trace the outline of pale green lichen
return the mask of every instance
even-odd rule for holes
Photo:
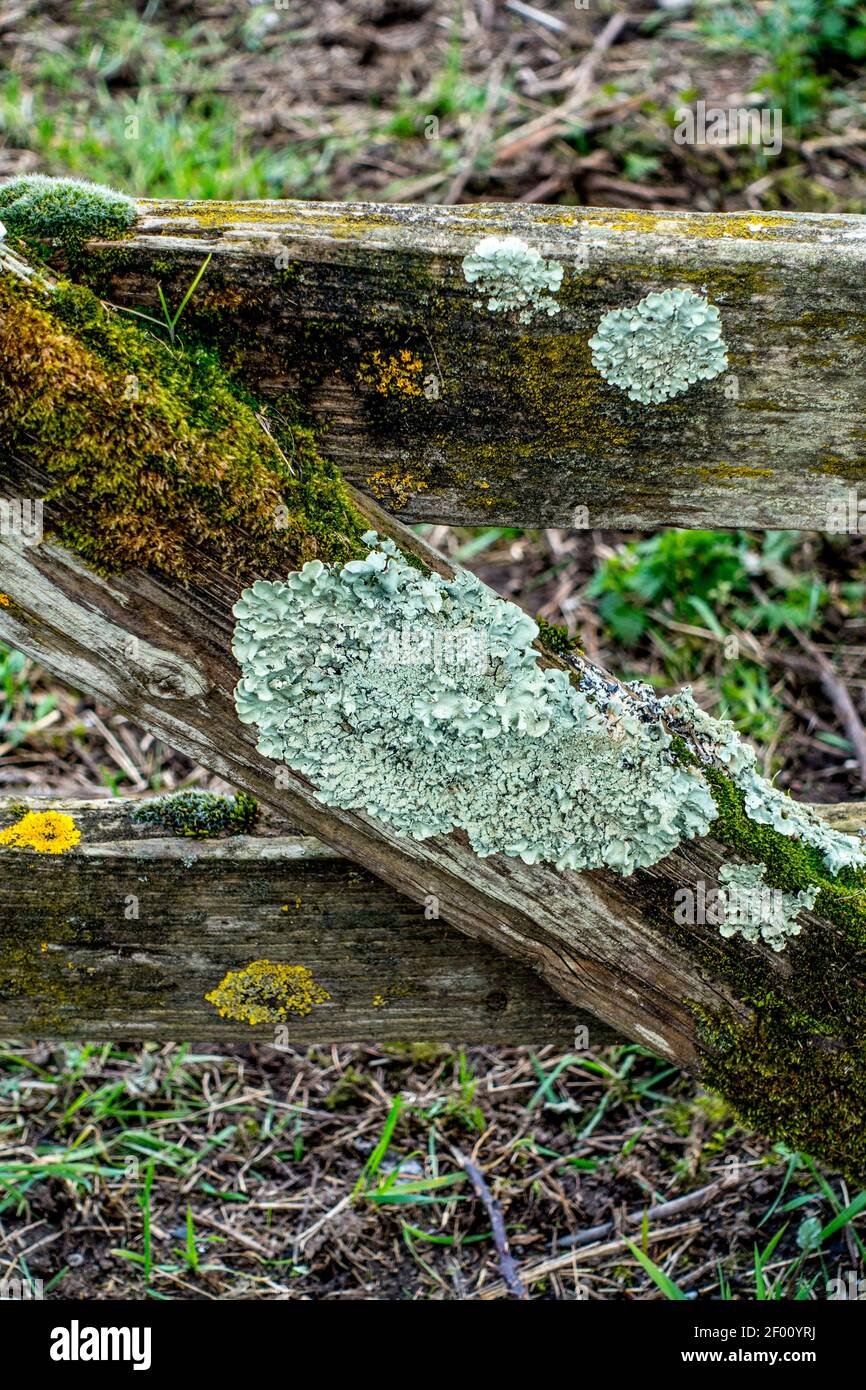
[[[689,686],[661,701],[668,722],[676,732],[684,733],[704,764],[723,769],[737,788],[743,792],[745,813],[753,823],[770,826],[781,835],[799,840],[819,851],[831,873],[835,875],[843,868],[866,866],[866,843],[861,837],[845,834],[830,828],[808,805],[796,802],[775,787],[757,772],[755,750],[740,738],[730,721],[713,719],[694,702]]]
[[[560,313],[560,306],[552,296],[561,287],[563,268],[558,262],[544,259],[538,251],[516,236],[489,236],[481,239],[462,262],[464,277],[468,283],[477,285],[480,292],[487,296],[486,307],[490,313],[516,311],[520,323],[529,323],[538,311],[553,315]],[[483,300],[475,300],[476,307],[485,307]]]
[[[651,293],[632,307],[610,311],[601,318],[596,335],[589,340],[593,363],[603,378],[625,391],[630,399],[645,404],[658,404],[682,394],[695,382],[714,378],[727,368],[727,351],[721,336],[721,323],[718,309],[703,297],[687,289],[669,289],[659,293]]]
[[[35,174],[14,177],[0,185],[0,209],[9,228],[15,235],[50,245],[62,245],[69,249],[91,236],[118,237],[131,226],[136,216],[135,204],[132,199],[105,186],[74,179],[56,178]]]
[[[721,891],[722,920],[719,924],[720,934],[727,939],[739,934],[751,944],[762,941],[778,953],[784,949],[790,937],[799,935],[802,928],[800,912],[813,907],[819,892],[818,886],[811,886],[793,895],[767,886],[765,867],[759,864],[734,863],[721,866],[718,879],[725,886]]]
[[[709,782],[720,768],[743,797],[748,818],[820,851],[831,874],[866,863],[863,841],[831,829],[808,808],[794,802],[757,774],[754,750],[740,740],[729,723],[712,719],[696,706],[688,689],[661,700],[637,681],[622,687],[584,666],[578,686],[564,670],[542,667],[533,644],[539,628],[522,610],[496,597],[467,572],[449,581],[411,566],[392,543],[369,531],[360,539],[372,548],[366,557],[340,566],[314,560],[283,582],[258,581],[237,602],[233,652],[243,671],[235,699],[241,721],[258,726],[258,751],[307,775],[325,803],[360,810],[419,840],[463,828],[478,855],[508,855],[578,870],[605,865],[625,874],[657,862],[685,839],[707,833],[718,812]],[[675,742],[684,738],[694,754],[682,760]]]
[[[627,694],[611,683],[603,709],[590,693],[575,688],[564,670],[543,668],[532,645],[539,629],[519,608],[498,598],[465,571],[450,581],[421,573],[405,561],[393,544],[367,532],[368,557],[336,568],[313,560],[283,583],[258,581],[237,602],[234,654],[243,671],[235,697],[240,720],[258,726],[258,751],[307,775],[324,803],[362,811],[419,840],[463,828],[478,855],[502,854],[576,870],[606,865],[624,874],[658,861],[684,839],[707,833],[716,807],[701,774],[677,764],[662,720],[638,717]]]

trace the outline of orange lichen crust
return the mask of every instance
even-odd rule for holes
[[[0,832],[0,845],[22,849],[31,849],[39,853],[62,854],[74,848],[80,841],[80,832],[75,825],[73,817],[59,812],[28,812],[15,824]]]
[[[301,1017],[310,1013],[313,1006],[327,1002],[332,996],[315,981],[308,967],[258,960],[238,971],[229,971],[219,985],[204,998],[217,1009],[220,1016],[254,1026],[285,1021],[289,1015]]]

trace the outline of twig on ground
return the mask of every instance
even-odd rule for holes
[[[494,1243],[496,1248],[504,1285],[514,1297],[524,1300],[528,1298],[527,1290],[519,1278],[515,1261],[509,1249],[501,1205],[491,1192],[480,1169],[457,1149],[452,1147],[451,1151],[456,1161],[468,1176],[477,1197],[483,1204],[489,1216]]]
[[[573,1249],[564,1254],[545,1258],[532,1264],[525,1265],[520,1272],[524,1280],[529,1284],[544,1279],[560,1270],[574,1269],[576,1253]],[[664,1240],[693,1235],[700,1231],[702,1223],[699,1219],[694,1218],[677,1226],[647,1232],[646,1240],[648,1245]],[[601,1244],[589,1246],[580,1250],[580,1261],[603,1258],[627,1250],[629,1242],[624,1238]],[[502,1296],[506,1291],[505,1282],[499,1282],[479,1291],[477,1297],[483,1300],[491,1300]]]
[[[837,674],[831,662],[818,647],[792,624],[787,624],[789,631],[808,654],[817,671],[821,685],[847,735],[853,747],[859,771],[860,780],[866,785],[866,732],[846,686]]]
[[[736,1186],[739,1180],[732,1177],[725,1177],[681,1197],[627,1214],[624,1219],[624,1225],[641,1225],[645,1214],[648,1219],[658,1220],[680,1215],[684,1212],[704,1204],[724,1191]],[[572,1248],[595,1242],[616,1230],[616,1223],[611,1220],[601,1224],[562,1238],[557,1241],[557,1248]]]
[[[612,15],[576,69],[573,90],[565,101],[505,135],[495,143],[495,162],[500,163],[525,150],[545,143],[556,134],[560,134],[567,130],[571,118],[580,107],[584,105],[590,94],[597,62],[606,50],[612,46],[630,20],[629,14]]]

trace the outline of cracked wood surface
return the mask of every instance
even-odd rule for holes
[[[88,243],[86,271],[97,290],[115,303],[159,314],[157,284],[178,304],[206,253],[214,255],[183,319],[238,349],[255,389],[270,396],[289,390],[324,428],[323,448],[347,477],[407,522],[648,528],[660,525],[831,528],[830,509],[866,482],[866,391],[863,370],[866,335],[866,216],[825,214],[640,212],[617,209],[473,205],[452,207],[276,202],[246,203],[140,202],[138,222],[124,243]],[[728,372],[660,406],[639,406],[598,376],[586,345],[603,313],[673,285],[705,293],[719,309],[730,359]],[[478,292],[463,279],[461,260],[482,236],[516,234],[565,266],[559,314],[522,325],[512,316],[474,307]]]
[[[417,903],[435,894],[443,921],[532,967],[564,1000],[661,1055],[689,1067],[698,1060],[694,1003],[711,1012],[727,1006],[738,1020],[748,1021],[750,1011],[712,971],[699,965],[700,948],[719,943],[713,926],[685,928],[675,943],[667,922],[677,887],[714,881],[727,853],[710,839],[685,845],[657,865],[626,879],[606,870],[578,874],[498,856],[479,860],[460,832],[422,842],[405,839],[364,815],[324,807],[305,778],[258,755],[252,730],[237,721],[232,694],[238,673],[231,657],[232,607],[240,588],[259,577],[249,564],[230,574],[209,554],[191,568],[197,579],[186,587],[133,570],[113,579],[100,578],[60,546],[47,542],[31,545],[6,534],[0,537],[0,587],[9,600],[0,607],[0,639],[28,653],[68,684],[110,704],[178,750],[252,794],[302,830],[349,857]],[[37,464],[0,458],[0,496],[41,497],[48,491],[49,474]],[[452,570],[414,535],[368,498],[359,503],[369,523],[447,575]],[[760,948],[782,994],[790,965],[764,948]],[[813,919],[816,930],[835,930]]]

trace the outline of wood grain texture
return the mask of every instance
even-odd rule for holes
[[[683,1000],[694,996],[712,1009],[729,998],[711,982],[702,980],[687,952],[673,946],[660,928],[652,929],[637,879],[625,880],[612,873],[564,873],[500,856],[479,860],[461,832],[418,843],[363,815],[322,806],[306,780],[283,765],[276,766],[256,753],[252,731],[237,721],[232,694],[237,675],[230,653],[236,580],[185,591],[134,571],[110,580],[96,577],[63,549],[50,543],[30,547],[11,537],[0,537],[0,583],[11,604],[0,608],[0,639],[31,655],[68,684],[104,701],[236,786],[245,789],[299,827],[375,873],[418,903],[435,893],[444,921],[534,967],[568,1002],[599,1017],[617,1031],[643,1041],[662,1054],[688,1063],[694,1059],[694,1020]]]
[[[672,929],[673,898],[678,887],[716,882],[720,864],[731,855],[710,839],[684,846],[654,867],[626,879],[607,871],[578,874],[498,856],[479,860],[461,832],[416,843],[363,815],[324,807],[305,778],[258,755],[252,730],[238,723],[232,696],[238,673],[230,654],[233,621],[230,610],[240,588],[265,574],[244,555],[244,537],[233,530],[235,561],[229,573],[212,552],[191,555],[194,581],[184,586],[131,569],[118,578],[100,578],[60,546],[0,535],[0,638],[33,656],[65,682],[112,705],[168,743],[272,807],[293,824],[359,864],[417,903],[435,894],[442,919],[471,938],[493,946],[535,970],[566,1001],[663,1056],[689,1067],[699,1060],[695,1005],[711,1016],[727,1008],[734,1019],[748,1025],[753,1013],[708,960],[718,962],[721,940],[712,924]],[[40,498],[48,491],[50,459],[25,461],[0,455],[0,496]],[[423,554],[443,575],[453,572],[410,531],[367,498],[362,509],[370,523],[394,537],[404,551]],[[759,953],[769,977],[784,997],[792,966],[763,947],[736,948]],[[116,409],[116,401],[92,401],[93,413]],[[832,938],[836,928],[813,919],[810,925]],[[585,671],[587,662],[573,658],[575,676]]]
[[[214,256],[183,320],[237,348],[258,391],[274,396],[288,389],[324,427],[324,450],[351,480],[405,520],[473,524],[593,526],[829,527],[830,506],[866,482],[866,391],[862,382],[866,339],[866,217],[789,213],[717,214],[488,205],[421,207],[358,204],[141,202],[139,221],[125,243],[89,243],[85,270],[108,300],[158,313],[157,282],[177,304],[206,253]],[[705,293],[720,311],[731,363],[728,373],[658,407],[636,405],[598,375],[586,346],[602,314],[672,285]],[[516,234],[565,266],[559,314],[526,324],[475,307],[476,292],[463,278],[461,259],[484,234]],[[401,388],[387,367],[405,350],[418,365]]]
[[[205,997],[227,973],[258,959],[305,966],[332,997],[303,1017],[289,1016],[283,1039],[293,1044],[410,1039],[574,1044],[576,1027],[586,1026],[592,1047],[612,1039],[610,1031],[564,1002],[528,968],[424,915],[430,905],[411,901],[313,838],[297,834],[277,818],[263,815],[253,835],[200,839],[172,836],[132,818],[141,801],[120,798],[109,802],[0,798],[0,829],[28,810],[50,809],[72,815],[82,836],[78,847],[60,856],[0,849],[0,1036],[178,1038],[275,1039],[273,1024],[254,1028],[221,1018]]]
[[[226,576],[204,588],[181,589],[135,571],[114,579],[97,578],[63,549],[50,543],[29,546],[11,537],[0,537],[0,585],[11,601],[0,609],[0,639],[34,657],[68,684],[106,702],[239,788],[249,791],[289,822],[361,865],[418,904],[434,893],[443,921],[533,969],[569,1004],[598,1018],[611,1029],[684,1066],[697,1063],[696,1024],[689,1000],[713,1012],[726,1006],[745,1022],[750,1012],[729,987],[700,964],[698,947],[719,942],[716,930],[707,924],[684,929],[695,945],[674,941],[658,904],[672,906],[676,889],[704,880],[714,884],[727,852],[710,839],[687,844],[658,864],[627,879],[607,870],[575,874],[500,856],[479,860],[460,831],[418,843],[363,815],[322,806],[305,778],[258,755],[251,730],[237,722],[232,695],[237,673],[230,655],[232,620],[229,609],[239,582]],[[783,993],[790,965],[764,947],[760,950]],[[816,929],[833,932],[835,928],[804,914]]]

